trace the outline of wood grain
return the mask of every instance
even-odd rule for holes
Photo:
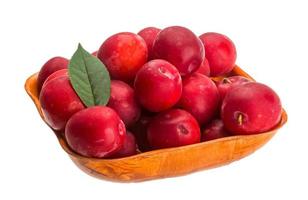
[[[196,144],[181,147],[158,150],[141,153],[133,156],[117,159],[102,159],[88,158],[78,155],[70,149],[61,134],[55,132],[61,146],[77,166],[86,173],[97,178],[123,182],[133,182],[182,175],[199,170],[212,168],[228,164],[232,162],[240,159],[254,152],[270,140],[274,135],[287,121],[287,113],[283,110],[281,121],[273,130],[264,133],[246,136],[233,136]],[[25,87],[26,91],[33,101],[42,119],[44,120],[38,98],[37,83],[37,73],[31,76],[26,80]],[[237,65],[229,75],[241,75],[253,80],[255,80],[240,68]],[[223,78],[219,76],[217,79]]]

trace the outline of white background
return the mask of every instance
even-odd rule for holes
[[[308,35],[307,25],[308,9],[304,1],[234,1],[169,1],[165,0],[141,1],[57,1],[33,1],[1,0],[0,5],[0,76],[1,86],[0,133],[0,199],[116,199],[272,199],[308,199],[308,166],[307,101]],[[252,155],[230,165],[181,177],[131,184],[115,183],[92,178],[80,171],[71,161],[61,148],[52,132],[41,120],[32,102],[23,89],[24,82],[28,76],[39,70],[43,63],[51,57],[59,55],[70,58],[80,41],[88,51],[95,51],[106,37],[117,32],[126,31],[136,32],[147,26],[156,26],[162,28],[171,25],[181,25],[189,28],[199,35],[204,32],[213,31],[224,33],[232,39],[237,46],[238,56],[237,63],[259,81],[270,85],[281,97],[283,104],[289,115],[289,121],[267,145]]]

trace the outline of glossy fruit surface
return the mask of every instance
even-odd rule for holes
[[[153,53],[153,45],[156,38],[156,37],[161,30],[155,27],[147,27],[138,32],[138,36],[139,35],[143,38],[147,45],[148,51],[148,60],[152,60],[154,58]]]
[[[127,84],[125,82],[117,80],[112,80],[111,83],[111,92],[109,101],[107,105],[109,107],[113,108],[118,114],[125,124],[126,126],[130,126],[131,125],[137,121],[140,115],[140,107],[137,101],[136,102],[135,94],[134,90]]]
[[[228,77],[224,78],[221,80],[216,84],[221,98],[222,101],[229,90],[235,87],[252,81],[242,76],[230,76],[232,77]]]
[[[159,112],[165,110],[174,106],[181,97],[182,89],[182,84],[181,77],[177,69],[173,65],[168,62],[164,60],[157,59],[148,62],[139,70],[136,76],[134,84],[135,88],[136,95],[139,101],[143,107],[150,111],[155,112]]]
[[[235,87],[228,92],[222,104],[221,117],[226,128],[229,132],[236,134],[254,134],[264,132],[269,130],[275,127],[279,123],[281,116],[282,109],[280,100],[278,96],[272,89],[265,85],[260,83],[253,82]]]
[[[182,76],[190,74],[196,71],[200,66],[204,58],[204,48],[200,40],[193,32],[186,28],[179,26],[172,26],[166,28],[159,32],[153,46],[153,53],[156,58],[160,59],[164,59],[176,66]]]
[[[116,152],[121,148],[124,143],[126,132],[125,125],[117,114],[113,109],[103,106],[94,106],[83,110],[73,115],[68,122],[65,130],[65,134],[66,140],[68,144],[74,151],[83,156],[101,158],[111,155]]]
[[[207,123],[211,121],[215,114],[218,109],[220,99],[218,91],[216,86],[214,82],[210,78],[198,73],[195,73],[183,79],[183,86],[182,95],[178,104],[178,106],[191,113],[197,120],[202,125]]]
[[[42,85],[42,89],[49,81],[54,79],[55,78],[62,76],[66,76],[67,78],[68,74],[68,69],[62,69],[60,70],[59,70],[53,73],[49,76],[48,77],[44,82],[43,87]]]
[[[206,76],[210,76],[210,69],[208,61],[205,57],[204,59],[200,66],[196,72],[197,73],[198,73],[202,74]]]
[[[151,120],[147,131],[147,135],[150,146],[154,149],[166,148],[171,147],[176,147],[200,142],[200,128],[197,121],[192,115],[185,111],[180,109],[172,109],[159,114]]]
[[[230,134],[224,127],[222,120],[218,119],[217,119],[215,120],[214,120],[208,125],[206,127],[202,132],[201,137],[201,141],[207,141],[221,138],[225,137],[230,136]]]
[[[230,72],[234,68],[237,54],[236,55],[236,50],[235,46],[231,40],[226,36],[218,33],[210,32],[209,33],[205,33],[200,36],[200,38],[204,46],[205,52],[206,57],[209,63],[211,76],[221,76],[226,74]]]
[[[37,83],[38,91],[40,91],[42,86],[43,85],[45,80],[53,73],[57,71],[62,69],[66,69],[68,67],[69,61],[68,59],[61,57],[53,57],[44,64],[40,70],[39,75],[38,73],[38,78]]]
[[[120,158],[130,156],[137,154],[137,147],[135,137],[131,132],[127,131],[126,130],[126,135],[123,144],[120,149],[113,154],[109,157],[107,158]]]
[[[54,130],[63,130],[67,122],[72,115],[81,110],[85,108],[79,97],[77,95],[71,85],[68,75],[60,76],[51,79],[45,84],[41,91],[39,99],[42,109],[43,114],[46,121]]]

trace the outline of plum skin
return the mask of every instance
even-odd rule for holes
[[[148,142],[147,135],[147,131],[148,125],[152,119],[153,118],[144,112],[142,112],[140,117],[138,121],[131,127],[131,130],[134,135],[137,142],[138,148],[141,152],[144,152],[150,150],[150,146]]]
[[[216,86],[214,82],[210,78],[198,73],[195,73],[183,79],[183,83],[182,95],[178,103],[179,107],[187,111],[193,115],[201,125],[205,124],[211,121],[215,114],[218,109],[220,99],[218,91]]]
[[[58,56],[50,59],[42,66],[38,75],[37,82],[37,87],[39,92],[40,92],[43,85],[43,84],[48,77],[49,76],[53,73],[59,70],[68,68],[69,60],[63,57]]]
[[[156,59],[145,64],[138,72],[135,79],[134,85],[137,98],[142,106],[148,110],[154,112],[159,112],[165,110],[174,106],[181,97],[182,89],[182,82],[181,77],[177,69],[170,63],[164,60]]]
[[[237,54],[235,46],[233,42],[226,36],[225,35],[213,32],[209,32],[203,34],[199,37],[204,45],[205,55],[209,63],[211,76],[221,76],[226,74],[230,72],[234,68]]]
[[[56,71],[49,76],[48,77],[44,82],[43,86],[42,87],[43,89],[44,87],[49,81],[54,79],[55,78],[63,76],[69,76],[68,73],[68,69],[62,69],[57,71]]]
[[[210,69],[208,61],[205,57],[204,59],[200,66],[196,72],[197,73],[198,73],[202,74],[206,76],[210,76]]]
[[[224,127],[223,123],[221,119],[215,119],[208,125],[206,127],[201,134],[201,141],[208,141],[221,138],[226,137],[231,135]]]
[[[104,42],[99,49],[97,53],[97,57],[105,64],[112,78],[112,79],[116,79],[128,82],[133,80],[137,72],[147,60],[148,51],[147,46],[145,42],[142,37],[136,34],[128,32],[121,32],[111,36],[106,40]]]
[[[137,147],[135,137],[131,132],[127,131],[126,130],[126,135],[122,146],[121,146],[119,150],[118,150],[110,156],[107,158],[120,158],[130,156],[137,154]]]
[[[122,81],[116,80],[112,80],[111,83],[111,91],[110,98],[108,102],[107,106],[113,108],[118,114],[125,124],[126,126],[130,126],[137,121],[140,115],[140,107],[138,103],[135,98],[135,93],[134,91],[129,85]]]
[[[62,75],[55,77],[51,79],[46,83],[42,89],[40,94],[39,99],[44,117],[48,125],[55,130],[62,131],[65,127],[66,123],[73,114],[85,108],[82,102],[75,92],[71,85],[68,75]]]
[[[80,111],[76,113],[71,117],[67,123],[65,130],[65,137],[68,144],[74,151],[83,156],[90,157],[100,158],[107,157],[118,151],[123,146],[124,140],[126,136],[126,131],[125,126],[123,122],[115,111],[111,108],[104,106],[93,106]]]
[[[242,76],[230,76],[232,77],[228,77],[224,78],[217,83],[216,83],[221,99],[222,100],[223,100],[228,91],[234,87],[250,82],[252,81]]]
[[[221,111],[221,118],[227,130],[234,134],[247,135],[260,133],[268,131],[274,127],[278,124],[281,118],[282,108],[280,100],[277,94],[269,87],[263,84],[255,82],[251,82],[233,88],[228,92],[223,101]]]
[[[143,38],[147,45],[148,51],[148,60],[152,60],[154,58],[153,51],[153,45],[156,38],[158,34],[161,30],[161,29],[154,27],[147,27],[141,30],[136,34],[140,35]]]
[[[147,137],[150,145],[152,149],[159,149],[164,148],[175,147],[192,144],[200,142],[200,128],[198,123],[194,117],[191,114],[184,110],[178,109],[171,109],[161,113],[154,117],[150,122],[148,126],[147,133]]]
[[[200,40],[193,32],[186,28],[179,26],[172,26],[161,30],[157,36],[153,46],[153,53],[155,58],[160,59],[164,59],[171,63],[178,68],[179,71],[182,77],[183,76],[190,74],[196,71],[200,66],[204,58],[204,48]]]

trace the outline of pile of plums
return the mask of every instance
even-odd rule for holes
[[[234,135],[245,135],[261,133],[274,128],[280,121],[282,109],[279,98],[275,92],[266,85],[253,81],[241,76],[229,76],[235,66],[236,56],[236,49],[232,41],[224,35],[212,32],[205,33],[198,37],[186,27],[172,26],[161,30],[154,27],[145,28],[138,33],[123,32],[113,35],[103,42],[98,51],[93,53],[108,69],[111,79],[111,92],[109,101],[106,106],[95,106],[86,108],[71,85],[67,68],[70,61],[62,57],[54,57],[44,64],[38,75],[38,89],[40,93],[39,98],[43,114],[46,121],[52,129],[63,132],[65,138],[71,149],[83,156],[101,158],[118,158],[132,155],[146,151],[165,148],[182,146]]]

